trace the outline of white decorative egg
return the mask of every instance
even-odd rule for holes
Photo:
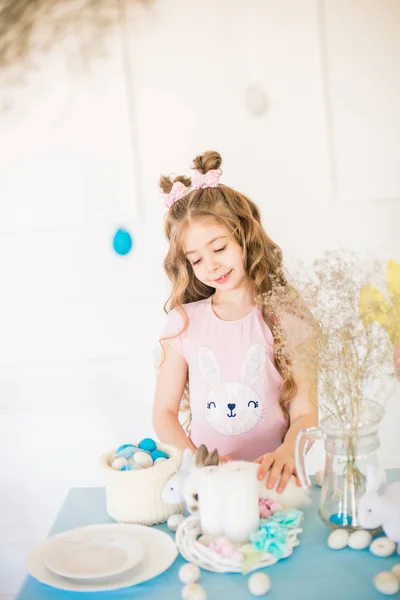
[[[206,592],[202,586],[196,583],[187,585],[182,588],[181,596],[183,600],[206,600],[207,598]]]
[[[186,563],[180,567],[178,575],[181,582],[187,585],[192,584],[198,581],[200,577],[200,570],[198,566],[194,564],[190,563]]]
[[[111,467],[116,470],[119,470],[128,463],[127,459],[121,456],[116,456],[113,460],[111,464]]]
[[[314,478],[314,482],[316,486],[321,487],[322,487],[324,478],[324,471],[319,471],[315,473]]]
[[[395,575],[392,572],[384,571],[377,574],[374,579],[374,584],[377,590],[383,594],[388,595],[392,595],[397,594],[400,588],[400,584]]]
[[[249,577],[248,584],[248,588],[251,594],[255,596],[260,596],[264,595],[269,591],[271,584],[270,579],[268,575],[262,572],[256,572]]]
[[[252,116],[258,117],[264,115],[267,109],[267,98],[264,90],[260,83],[252,83],[246,91],[245,104],[248,111]]]
[[[393,566],[392,571],[393,574],[395,575],[399,582],[400,582],[400,563],[397,563],[397,564]]]
[[[382,536],[382,537],[377,538],[373,541],[370,546],[370,550],[375,556],[382,557],[386,557],[390,556],[394,553],[396,546],[394,541],[386,537]]]
[[[167,525],[170,530],[174,532],[176,532],[181,522],[185,519],[184,515],[180,514],[174,514],[169,517],[167,521]]]
[[[327,543],[330,548],[334,550],[339,550],[345,548],[348,544],[348,542],[350,535],[348,531],[344,529],[336,529],[329,535]]]
[[[348,546],[355,550],[363,550],[369,547],[371,543],[372,539],[371,535],[368,531],[362,530],[359,530],[352,532],[348,540]]]
[[[153,460],[151,456],[147,453],[143,452],[136,452],[133,458],[136,464],[137,464],[142,468],[147,468],[153,465]]]
[[[154,465],[156,465],[166,461],[167,459],[163,457],[161,457],[157,458],[154,462]]]

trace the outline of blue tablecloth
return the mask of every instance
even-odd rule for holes
[[[292,555],[265,570],[271,578],[272,584],[267,596],[269,600],[316,600],[322,598],[326,600],[381,600],[385,597],[375,590],[372,580],[375,574],[383,570],[391,570],[393,565],[400,562],[400,556],[396,554],[388,558],[376,558],[369,550],[355,551],[347,548],[338,552],[329,549],[326,542],[329,532],[316,515],[320,490],[316,487],[312,491],[312,505],[305,510],[304,530],[300,537],[300,546],[295,548]],[[104,598],[108,600],[127,599],[178,600],[181,596],[182,585],[178,578],[178,569],[185,561],[179,555],[175,562],[166,572],[151,580],[132,587],[112,592],[89,593],[60,591],[40,583],[28,576],[15,600],[87,600]],[[51,531],[52,534],[87,525],[113,522],[107,515],[105,505],[105,494],[103,488],[73,488],[69,493]],[[217,574],[201,570],[201,582],[206,591],[208,600],[236,599],[253,598],[247,588],[248,577],[240,574]],[[400,469],[388,471],[388,480],[400,480]],[[162,525],[157,528],[168,532],[166,525]],[[400,592],[395,597],[400,598]]]

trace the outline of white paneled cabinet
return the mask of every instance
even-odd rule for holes
[[[400,3],[396,0],[326,0],[322,3],[321,19],[324,47],[324,77],[328,92],[328,112],[335,187],[334,194],[337,200],[346,202],[361,201],[400,200]]]

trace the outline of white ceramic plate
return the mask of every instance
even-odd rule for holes
[[[91,527],[75,529],[51,537],[46,545],[45,554],[45,563],[48,569],[54,573],[63,577],[82,581],[114,577],[131,569],[141,561],[144,555],[144,546],[141,539],[129,532],[113,527],[101,525],[91,526]]]
[[[38,546],[30,555],[28,559],[28,573],[40,582],[59,589],[70,591],[106,591],[129,587],[156,577],[170,567],[177,557],[178,553],[174,539],[168,534],[156,529],[141,525],[107,524],[99,526],[117,532],[124,532],[141,541],[144,548],[144,557],[134,568],[119,575],[102,581],[96,580],[79,581],[62,577],[52,572],[46,567],[45,559],[52,537]],[[91,526],[80,529],[83,532],[91,528]]]

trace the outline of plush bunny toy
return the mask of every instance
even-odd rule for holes
[[[374,529],[382,526],[386,536],[395,542],[400,544],[400,482],[393,482],[383,494],[379,494],[379,488],[384,484],[386,480],[384,472],[377,468],[369,469],[366,480],[367,482],[367,491],[362,497],[359,505],[358,514],[361,527],[368,529]]]
[[[205,445],[201,445],[194,456],[190,448],[183,452],[181,463],[177,471],[164,485],[161,496],[163,502],[167,504],[176,504],[185,502],[188,510],[191,514],[197,514],[199,509],[198,498],[197,471],[200,468],[208,466],[217,466],[219,461],[218,451],[214,450],[209,454]]]
[[[162,501],[167,504],[179,504],[185,501],[183,493],[185,481],[188,475],[190,470],[194,465],[193,452],[189,449],[187,449],[183,452],[181,462],[176,473],[171,476],[164,485],[162,490],[161,497]]]
[[[196,468],[190,470],[188,476],[185,481],[183,493],[185,502],[188,510],[191,514],[198,514],[199,510],[198,479],[198,473],[199,469],[207,467],[217,467],[219,463],[219,457],[218,452],[215,448],[210,454],[205,445],[201,445],[196,452],[195,459]]]

